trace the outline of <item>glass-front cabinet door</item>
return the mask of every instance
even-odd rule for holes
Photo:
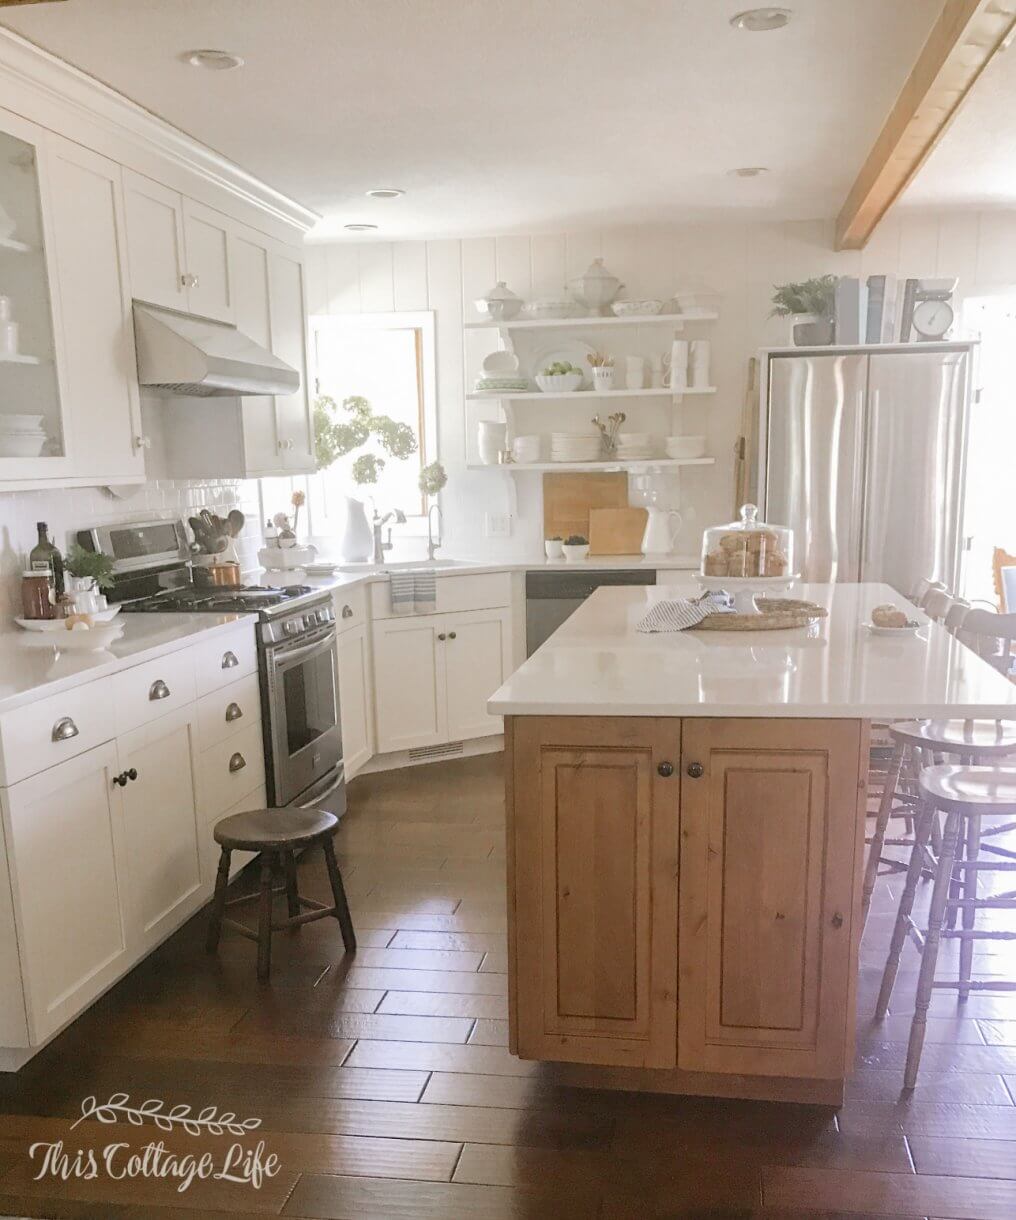
[[[57,360],[58,316],[47,258],[49,221],[44,207],[47,185],[40,129],[6,111],[0,111],[0,483],[18,479],[60,477],[70,470]]]

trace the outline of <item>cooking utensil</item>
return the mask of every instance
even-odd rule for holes
[[[244,513],[237,509],[233,509],[228,513],[227,520],[227,529],[230,535],[234,538],[238,537],[244,527],[246,519]]]

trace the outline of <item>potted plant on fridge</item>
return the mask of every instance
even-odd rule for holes
[[[313,415],[315,455],[318,471],[325,470],[341,458],[365,446],[373,439],[384,454],[397,460],[405,460],[418,450],[417,438],[411,427],[386,415],[375,413],[367,399],[361,396],[346,397],[340,407],[330,396],[321,396],[315,402]],[[370,559],[373,546],[373,535],[363,500],[346,495],[346,525],[340,545],[342,558],[354,562]],[[357,456],[350,469],[352,480],[359,487],[376,484],[386,462],[385,456],[369,451]]]
[[[773,307],[770,316],[789,317],[791,321],[791,338],[795,346],[808,346],[827,345],[833,342],[834,299],[837,277],[831,274],[776,286],[772,297]]]

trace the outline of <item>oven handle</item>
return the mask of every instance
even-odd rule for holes
[[[328,649],[334,644],[337,633],[333,630],[311,643],[288,651],[281,649],[274,649],[268,653],[274,669],[281,669],[293,662],[299,662],[316,653]]]
[[[317,792],[306,804],[302,804],[296,807],[304,809],[315,808],[318,801],[334,792],[345,780],[345,776],[344,767],[340,761],[335,780],[323,791]]]

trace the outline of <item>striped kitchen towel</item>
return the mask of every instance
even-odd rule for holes
[[[658,633],[684,630],[698,625],[703,619],[712,614],[733,612],[726,594],[707,595],[699,599],[676,599],[658,602],[637,625],[637,631],[645,633]]]
[[[408,571],[392,572],[390,576],[390,586],[392,610],[394,616],[436,613],[436,577],[434,571]]]

